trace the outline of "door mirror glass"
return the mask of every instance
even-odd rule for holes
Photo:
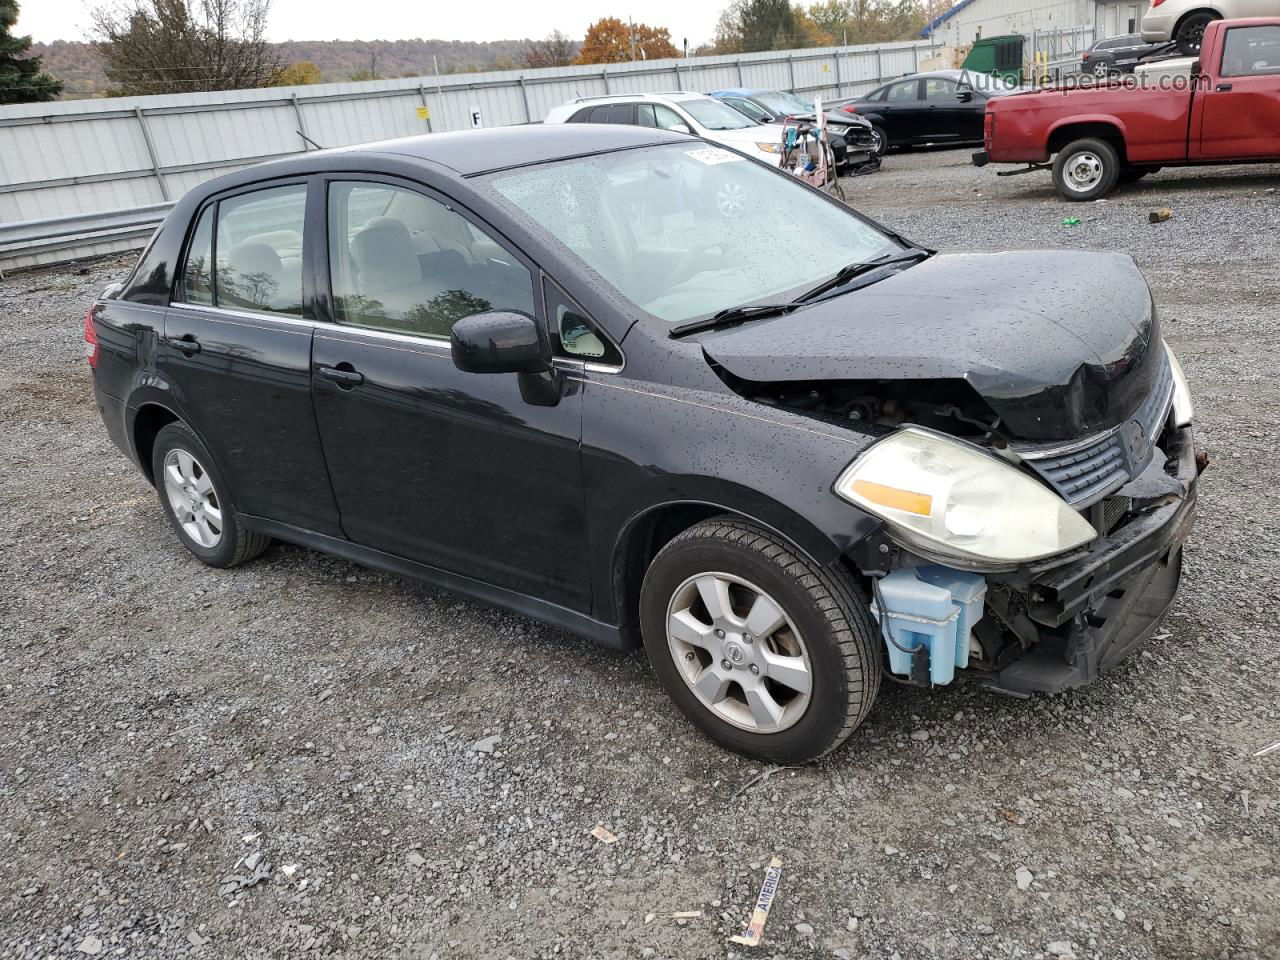
[[[956,100],[967,103],[973,101],[973,93],[971,90],[961,89],[956,93]]]
[[[542,373],[550,368],[551,350],[544,328],[530,315],[514,311],[487,311],[462,318],[452,325],[451,350],[455,366],[462,371],[474,373]]]

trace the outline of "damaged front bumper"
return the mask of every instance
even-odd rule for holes
[[[1195,448],[1192,427],[1170,428],[1162,439],[1165,456],[1156,466],[1159,478],[1144,473],[1107,500],[1121,505],[1112,516],[1113,524],[1086,548],[1007,572],[987,575],[985,612],[972,631],[968,664],[957,675],[996,690],[1018,696],[1059,692],[1087,684],[1120,662],[1158,630],[1172,603],[1180,580],[1183,544],[1193,526],[1197,501],[1197,478],[1206,460]],[[860,545],[854,559],[868,574],[884,573],[914,563],[915,559],[879,534]],[[927,656],[919,653],[905,681],[923,684],[929,683]]]

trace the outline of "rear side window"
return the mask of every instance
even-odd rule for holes
[[[192,235],[182,276],[182,300],[187,303],[212,306],[214,302],[213,295],[213,226],[217,204],[210,204],[203,212]]]
[[[888,89],[886,100],[890,102],[896,102],[913,101],[917,99],[918,89],[918,81],[913,80],[892,85]]]
[[[220,307],[297,315],[302,315],[302,245],[307,189],[304,183],[238,195],[221,200],[217,206],[217,227],[215,239],[215,304]]]
[[[302,316],[302,245],[307,189],[304,183],[250,192],[219,200],[204,209],[192,234],[181,276],[181,297],[188,304]]]
[[[1238,77],[1280,74],[1280,26],[1266,25],[1260,26],[1231,28],[1227,31],[1220,74],[1225,77]]]
[[[588,122],[597,123],[632,124],[632,103],[616,104],[602,105],[592,108]]]
[[[532,274],[507,250],[466,219],[430,197],[408,189],[381,183],[339,182],[329,186],[328,219],[330,273],[336,317],[340,323],[433,338],[448,338],[456,320],[488,310],[513,310],[535,315]]]

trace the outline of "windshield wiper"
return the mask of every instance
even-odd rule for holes
[[[931,256],[932,252],[922,248],[914,248],[896,255],[887,254],[870,261],[852,263],[844,267],[832,277],[800,295],[794,302],[801,305],[830,291],[843,286],[859,276],[885,267],[917,261]]]
[[[691,333],[763,317],[784,315],[797,309],[804,304],[798,302],[770,304],[751,304],[724,309],[708,317],[687,321],[673,326],[669,334],[673,337],[679,337]]]

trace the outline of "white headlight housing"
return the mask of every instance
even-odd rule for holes
[[[845,470],[833,488],[838,495],[886,521],[893,538],[930,558],[971,567],[1007,567],[1068,551],[1091,541],[1098,535],[1092,526],[1058,495],[1005,461],[961,441],[915,427],[907,427],[876,443]]]
[[[1170,365],[1174,383],[1172,403],[1173,413],[1176,426],[1181,427],[1189,425],[1193,421],[1194,411],[1192,398],[1189,387],[1180,363],[1173,352],[1165,341],[1164,346]]]
[[[755,145],[758,150],[762,152],[773,154],[781,153],[781,146],[779,142],[756,142]]]

